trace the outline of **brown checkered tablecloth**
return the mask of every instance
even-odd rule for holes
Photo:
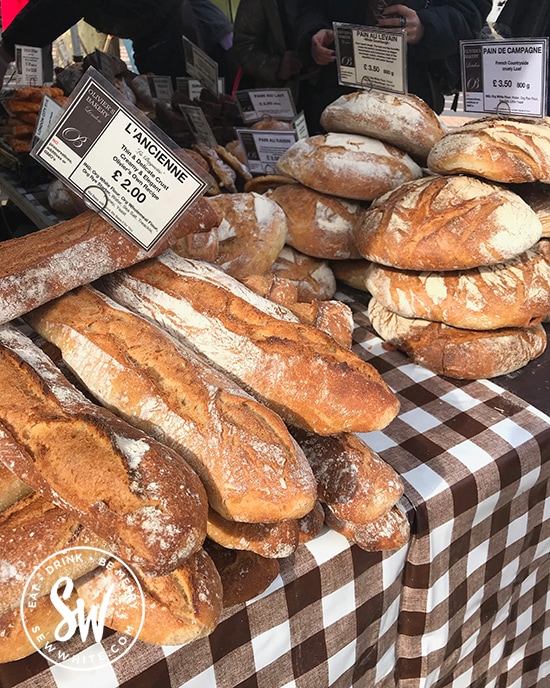
[[[409,546],[391,553],[366,553],[328,529],[281,563],[281,574],[266,592],[249,603],[226,611],[216,630],[207,638],[180,648],[153,646],[138,641],[129,654],[105,668],[81,672],[50,665],[38,654],[15,663],[0,665],[0,688],[179,688],[419,688],[540,688],[550,684],[550,527],[550,418],[509,392],[488,381],[460,382],[444,379],[408,362],[401,353],[387,350],[369,328],[364,305],[345,294],[338,295],[354,309],[356,325],[354,350],[377,368],[402,402],[400,414],[385,430],[363,435],[367,443],[402,474],[406,488],[402,503],[411,521],[413,535]],[[93,648],[96,653],[114,642],[115,633]]]

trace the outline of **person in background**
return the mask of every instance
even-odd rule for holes
[[[389,29],[404,28],[406,32],[407,50],[407,73],[408,91],[420,97],[437,113],[443,112],[445,102],[442,84],[442,69],[446,59],[459,53],[459,41],[477,39],[480,35],[492,6],[492,0],[407,0],[398,4],[387,0],[297,0],[296,31],[298,49],[304,60],[309,60],[321,67],[318,80],[308,85],[308,93],[304,100],[304,111],[310,134],[320,131],[319,119],[324,107],[344,93],[357,90],[340,85],[338,81],[334,43],[333,22],[338,22]]]

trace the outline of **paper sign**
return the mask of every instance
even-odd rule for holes
[[[240,111],[243,123],[250,124],[267,118],[276,120],[287,121],[292,121],[296,116],[296,111],[290,89],[250,89],[252,90],[235,91],[235,99]]]
[[[150,93],[153,98],[169,102],[171,100],[173,93],[172,81],[170,76],[161,76],[155,75],[153,76],[148,76],[147,81]]]
[[[209,180],[201,177],[194,171],[191,160],[189,165],[163,141],[161,132],[145,117],[140,118],[119,100],[118,93],[95,69],[89,68],[71,96],[71,101],[44,140],[32,149],[31,154],[78,193],[106,219],[146,250],[150,250],[191,203],[209,187]]]
[[[277,173],[276,164],[281,155],[293,145],[297,140],[295,131],[237,129],[236,132],[247,159],[248,166],[252,174],[273,174]]]
[[[199,81],[209,90],[215,95],[219,95],[218,86],[219,82],[218,71],[218,64],[188,39],[182,35],[186,65],[186,69],[187,73]]]
[[[54,100],[45,94],[42,99],[41,107],[39,113],[31,145],[34,146],[39,140],[43,140],[51,129],[56,120],[60,115],[63,108]]]
[[[205,86],[200,81],[187,77],[176,77],[176,89],[184,93],[192,100],[200,100],[201,92]],[[225,93],[225,77],[219,77],[218,82],[218,93]]]
[[[190,106],[179,103],[179,108],[186,119],[197,143],[201,143],[209,147],[214,148],[219,144],[214,135],[203,111],[199,106]]]
[[[40,86],[47,82],[51,83],[53,74],[53,67],[51,55],[46,54],[46,50],[42,48],[22,45],[15,45],[16,86],[32,85],[30,86]]]
[[[391,92],[406,93],[407,89],[406,68],[406,33],[404,29],[387,30],[337,23],[333,23],[339,80],[340,84],[363,89],[378,89]]]

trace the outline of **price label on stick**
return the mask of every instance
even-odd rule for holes
[[[297,140],[295,131],[237,129],[236,132],[242,148],[246,156],[248,166],[252,174],[273,174],[277,173],[276,164],[282,154],[292,146]]]

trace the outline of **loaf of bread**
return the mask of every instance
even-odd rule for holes
[[[153,323],[120,306],[92,287],[86,286],[73,291],[27,314],[26,319],[39,334],[59,348],[65,362],[97,399],[127,421],[179,452],[201,478],[213,508],[230,520],[260,522],[300,517],[311,510],[316,498],[315,482],[307,461],[292,439],[280,417],[250,396],[226,376],[211,367]]]
[[[14,327],[5,324],[0,330],[0,376],[3,392],[0,398],[0,460],[22,480],[48,500],[70,512],[83,525],[108,542],[113,552],[128,562],[142,567],[147,574],[162,575],[175,569],[202,544],[206,533],[207,499],[201,480],[178,454],[128,424],[108,411],[91,403],[67,381],[44,353]]]
[[[294,178],[301,183],[317,191],[341,197],[363,201],[371,200],[399,186],[403,183],[422,176],[422,170],[407,153],[376,139],[353,134],[330,133],[325,135],[316,135],[299,140],[282,154],[276,165],[278,171]]]
[[[300,519],[299,520],[299,544],[309,542],[322,532],[324,525],[324,509],[322,504],[318,501],[310,513]]]
[[[418,162],[423,166],[432,147],[445,134],[447,129],[443,122],[423,100],[414,94],[398,94],[372,89],[368,91],[358,91],[341,96],[326,107],[321,116],[320,122],[326,131],[358,134],[382,140],[410,154]]]
[[[384,461],[357,435],[350,433],[342,433],[330,436],[321,436],[294,428],[291,432],[304,451],[314,473],[318,486],[318,497],[321,503],[326,504],[339,519],[360,524],[375,520],[392,508],[402,496],[404,488],[401,478],[391,466]]]
[[[529,249],[541,238],[542,226],[534,211],[515,193],[498,185],[467,176],[451,176],[429,177],[407,183],[374,201],[365,216],[363,223],[355,228],[355,241],[363,258],[379,263],[408,270],[427,271],[462,270],[501,263]]]
[[[309,256],[298,251],[286,244],[271,267],[271,273],[278,277],[291,281],[296,285],[298,301],[307,302],[314,300],[328,300],[334,297],[336,290],[336,285],[334,275],[327,261]]]
[[[355,289],[362,291],[368,291],[365,283],[365,279],[368,269],[372,262],[362,258],[360,259],[353,259],[342,261],[331,261],[330,266],[337,281],[339,281]]]
[[[266,196],[254,193],[232,193],[212,197],[208,200],[217,210],[223,219],[218,229],[219,248],[217,257],[213,262],[226,272],[239,279],[255,274],[263,275],[268,272],[284,246],[287,233],[287,223],[285,215],[279,205]]]
[[[300,184],[288,184],[279,186],[271,191],[270,198],[280,205],[286,216],[288,229],[286,243],[303,254],[322,259],[347,259],[360,257],[354,238],[354,228],[361,225],[368,204],[321,193]]]
[[[498,182],[509,183],[541,182],[550,183],[550,118],[539,119],[531,118],[511,117],[503,118],[496,116],[478,119],[451,130],[432,147],[427,162],[430,171],[441,174],[467,174]]]
[[[254,176],[251,180],[247,181],[244,187],[244,192],[254,192],[262,194],[267,193],[271,190],[282,185],[295,184],[299,183],[295,179],[287,175],[277,174],[270,174],[266,175]]]
[[[0,514],[24,497],[32,492],[32,489],[16,476],[4,463],[0,462]]]
[[[535,247],[504,263],[462,271],[446,272],[424,272],[406,271],[371,263],[365,271],[365,284],[369,292],[386,308],[405,317],[437,321],[459,328],[483,330],[511,327],[529,327],[540,322],[550,310],[550,265],[538,249],[540,241]]]
[[[547,184],[539,183],[528,184],[513,185],[512,189],[522,197],[525,202],[529,205],[536,214],[542,226],[542,238],[550,238],[550,188]]]
[[[291,280],[286,278],[277,276],[272,273],[265,275],[252,275],[241,280],[242,284],[259,296],[281,305],[288,307],[298,302],[298,291],[297,284]]]
[[[221,271],[210,265],[182,259],[168,250],[161,257],[146,262],[140,270],[139,266],[105,277],[101,286],[112,298],[160,323],[174,336],[197,350],[215,366],[223,370],[290,423],[321,434],[331,434],[344,431],[367,431],[384,427],[396,416],[399,406],[398,400],[372,365],[334,342],[329,336],[312,327],[298,323],[288,309],[261,298]]]
[[[353,314],[349,306],[343,302],[335,300],[319,301],[318,300],[305,303],[300,302],[288,306],[290,310],[298,316],[301,322],[312,326],[331,336],[337,343],[346,348],[350,349],[352,345],[354,326]]]
[[[0,254],[0,324],[7,322],[52,299],[78,286],[89,283],[103,275],[145,259],[149,255],[97,214],[89,211],[66,221],[27,235],[3,242]],[[159,252],[188,233],[207,231],[221,221],[217,211],[203,198],[199,198],[178,220],[173,228],[152,253]]]
[[[372,326],[381,338],[406,353],[413,363],[421,365],[438,374],[459,379],[475,379],[490,378],[514,372],[542,354],[547,346],[546,332],[541,324],[525,327],[505,328],[494,330],[470,330],[449,326],[442,323],[418,319],[405,318],[386,309],[373,298],[368,304],[368,313]]]
[[[406,545],[410,538],[410,527],[406,516],[397,505],[377,519],[364,524],[357,524],[337,518],[329,507],[325,505],[325,521],[329,527],[366,551],[396,550]]]
[[[87,211],[87,207],[83,199],[79,196],[60,179],[56,178],[48,184],[47,193],[47,199],[49,207],[56,213],[68,218],[76,217],[79,214]]]

